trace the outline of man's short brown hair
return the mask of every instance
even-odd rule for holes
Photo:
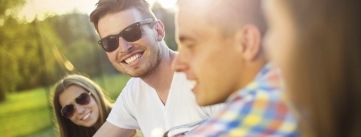
[[[116,13],[127,9],[134,8],[140,11],[143,17],[146,18],[150,18],[157,19],[151,10],[150,5],[146,0],[100,0],[97,4],[97,6],[95,10],[90,14],[90,20],[93,24],[97,31],[98,31],[98,22],[100,19],[108,14]]]
[[[190,0],[178,0],[177,2],[178,6],[185,7],[181,10],[188,10],[187,4],[191,4],[199,8],[197,13],[206,18],[203,19],[207,20],[210,25],[214,25],[221,28],[222,32],[224,32],[226,37],[233,34],[239,27],[247,24],[251,24],[257,27],[261,33],[262,37],[264,35],[267,28],[266,22],[265,21],[263,12],[261,6],[261,0],[213,0],[208,2],[208,0],[204,0],[197,3]]]

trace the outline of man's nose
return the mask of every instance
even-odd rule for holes
[[[178,72],[183,72],[187,70],[188,66],[183,60],[184,60],[181,54],[177,53],[175,56],[175,57],[172,63],[172,69]]]
[[[132,49],[133,46],[132,45],[130,42],[128,42],[121,37],[119,37],[118,43],[119,45],[118,50],[122,53],[130,53]]]

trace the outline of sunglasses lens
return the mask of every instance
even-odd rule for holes
[[[61,112],[63,116],[67,117],[71,117],[74,113],[74,106],[72,105],[66,105],[66,106],[62,108]]]
[[[121,31],[119,35],[116,35],[104,38],[98,42],[103,48],[106,52],[112,52],[116,50],[118,48],[119,44],[119,37],[122,37],[125,41],[129,42],[133,42],[139,40],[142,36],[141,24],[138,22],[139,23],[135,23],[129,26],[122,31]]]
[[[90,93],[81,93],[75,100],[76,103],[80,105],[86,105],[90,102],[91,98],[89,94]],[[70,117],[74,114],[75,110],[74,106],[75,105],[72,104],[64,106],[61,110],[62,115],[69,118]]]
[[[119,45],[118,41],[118,37],[109,37],[107,38],[103,40],[102,40],[100,44],[101,44],[105,51],[110,52],[115,51],[118,47],[118,43]]]
[[[134,25],[129,27],[124,30],[123,29],[122,35],[123,39],[129,42],[133,42],[138,40],[140,39],[142,35],[142,31],[139,24],[134,24]]]
[[[76,98],[75,101],[77,104],[81,105],[85,105],[89,103],[90,101],[90,95],[87,93],[83,93],[79,95],[80,96]]]

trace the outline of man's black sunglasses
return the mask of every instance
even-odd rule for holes
[[[141,25],[148,24],[154,22],[154,20],[150,18],[143,20],[132,24],[127,27],[120,32],[119,34],[113,35],[108,36],[103,38],[98,41],[98,44],[102,46],[103,49],[107,52],[112,52],[116,50],[119,46],[119,37],[122,37],[125,41],[129,42],[133,42],[139,40],[142,36],[142,32]]]

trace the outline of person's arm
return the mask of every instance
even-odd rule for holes
[[[136,134],[136,130],[134,129],[126,129],[118,127],[114,125],[107,121],[101,127],[95,134],[93,137],[120,137],[118,136],[125,137],[131,137],[135,135]]]

